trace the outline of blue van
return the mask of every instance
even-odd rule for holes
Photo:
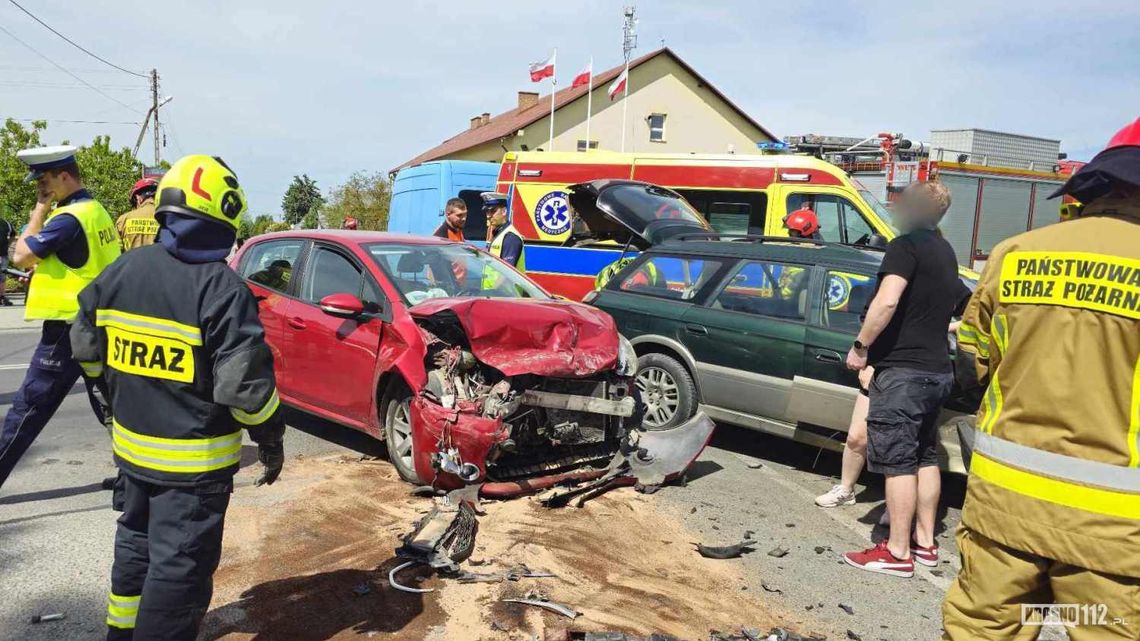
[[[427,162],[402,169],[396,175],[393,184],[388,227],[388,231],[430,236],[443,221],[446,201],[453,197],[460,197],[466,202],[469,213],[464,231],[465,238],[477,242],[484,241],[487,233],[485,219],[481,212],[482,204],[480,193],[495,190],[500,167],[499,163],[478,161],[445,160]]]

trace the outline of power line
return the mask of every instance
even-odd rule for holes
[[[61,89],[76,88],[81,88],[84,86],[76,83],[49,82],[16,80],[0,80],[0,86],[17,87],[42,88],[57,88]],[[126,91],[124,90],[136,91],[143,88],[135,85],[94,85],[101,89],[116,91]]]
[[[90,56],[109,66],[124,72],[142,78],[146,78],[147,76],[124,68],[114,64],[81,46],[59,32],[46,23],[19,4],[14,0],[9,0],[9,2],[47,29],[67,42]]]
[[[134,110],[130,106],[109,95],[57,63],[22,40],[0,25],[0,30],[17,42],[57,68],[81,83],[109,100],[118,104],[125,108]]]
[[[89,120],[74,120],[62,119],[40,118],[11,118],[14,120],[24,122],[35,122],[40,121],[56,123],[81,124],[101,124],[124,125],[133,125],[137,126],[142,123],[135,121],[111,121]]]

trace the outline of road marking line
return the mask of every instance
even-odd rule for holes
[[[778,464],[749,456],[736,453],[731,454],[745,463],[754,462],[764,462],[764,467],[758,471],[766,474],[770,478],[783,487],[800,495],[805,498],[811,506],[821,510],[830,518],[869,541],[874,528],[860,522],[855,518],[844,514],[841,508],[818,508],[814,503],[815,496],[808,490],[789,478],[782,478]],[[953,577],[938,577],[931,574],[930,570],[920,564],[915,563],[915,576],[923,579],[944,591],[948,590],[953,580]],[[944,558],[952,560],[949,566],[956,570],[961,567],[961,562],[957,555],[949,553],[946,549],[939,547],[940,567],[944,567],[940,560]]]
[[[0,371],[9,370],[16,370],[27,369],[30,365],[26,363],[22,364],[14,364],[0,365]]]

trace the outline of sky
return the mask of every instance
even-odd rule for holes
[[[164,160],[195,152],[221,156],[237,172],[255,213],[276,213],[292,175],[306,173],[327,191],[356,171],[384,172],[465,129],[471,116],[512,108],[517,91],[549,86],[530,84],[526,67],[557,47],[561,87],[593,56],[598,71],[621,63],[621,0],[566,2],[512,1],[215,0],[93,3],[58,0],[16,0],[55,29],[108,61],[133,71],[159,70],[162,94],[174,97],[160,112],[167,127]],[[1140,3],[1133,0],[958,0],[951,2],[737,0],[643,0],[638,3],[638,55],[668,45],[752,117],[779,136],[808,133],[867,137],[881,131],[900,132],[914,140],[928,140],[930,129],[977,127],[1059,139],[1071,158],[1088,159],[1124,124],[1140,116]],[[132,147],[150,101],[146,80],[115,70],[72,47],[5,0],[0,0],[0,26],[105,94],[94,92],[0,31],[0,118],[49,119],[45,144],[89,142],[96,134],[109,134],[115,147]],[[149,163],[154,143],[146,139],[139,157]]]

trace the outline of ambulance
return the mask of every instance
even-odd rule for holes
[[[889,223],[890,213],[875,197],[835,165],[810,156],[786,154],[738,155],[640,153],[625,154],[603,151],[583,152],[506,152],[500,165],[497,190],[509,194],[512,223],[526,241],[527,275],[553,293],[578,301],[594,289],[595,277],[603,268],[624,256],[628,258],[636,250],[611,244],[566,246],[574,224],[567,186],[603,178],[635,180],[663,186],[680,193],[718,234],[788,236],[783,217],[805,205],[816,211],[824,241],[869,247],[898,235]],[[976,280],[977,275],[967,271],[962,275]]]

